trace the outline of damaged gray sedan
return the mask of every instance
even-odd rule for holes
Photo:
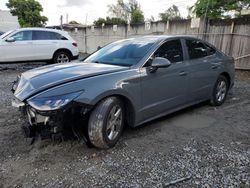
[[[137,38],[118,41],[107,45],[91,55],[82,62],[50,65],[25,72],[18,77],[13,86],[13,90],[15,97],[14,105],[19,107],[28,120],[24,128],[27,136],[33,137],[38,135],[44,137],[53,137],[61,134],[66,130],[74,129],[74,127],[85,127],[87,138],[93,145],[99,148],[109,148],[116,144],[122,133],[124,126],[134,127],[157,118],[203,101],[210,101],[212,105],[221,105],[225,100],[229,90],[234,84],[234,60],[216,49],[211,45],[199,39],[183,36],[146,36]]]

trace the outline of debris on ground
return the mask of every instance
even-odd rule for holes
[[[0,187],[165,187],[240,187],[245,188],[250,187],[250,98],[250,80],[237,78],[233,91],[224,104],[215,110],[206,103],[200,104],[135,128],[126,128],[119,142],[114,148],[107,150],[101,150],[87,147],[83,142],[76,139],[69,139],[61,142],[49,140],[37,140],[33,145],[22,136],[21,126],[24,121],[18,111],[10,105],[13,96],[11,92],[11,86],[17,75],[30,68],[40,66],[39,64],[20,65],[18,64],[8,65],[8,69],[0,71]]]

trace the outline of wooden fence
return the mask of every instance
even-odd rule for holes
[[[168,23],[160,22],[153,22],[150,24],[150,28],[145,28],[145,24],[133,25],[130,26],[126,25],[117,26],[114,30],[114,26],[94,27],[96,28],[90,27],[80,28],[76,29],[71,27],[63,28],[68,31],[79,44],[81,51],[88,53],[90,53],[96,50],[98,46],[102,46],[108,43],[121,39],[145,35],[190,35],[205,39],[207,41],[215,46],[226,54],[234,57],[235,59],[237,69],[241,69],[250,70],[250,18],[246,18],[235,19],[221,20],[209,20],[205,25],[203,20],[200,20],[198,26],[193,27],[190,19],[186,20],[172,21]]]

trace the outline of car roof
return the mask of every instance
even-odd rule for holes
[[[22,28],[15,30],[18,31],[26,31],[30,30],[43,31],[48,31],[62,33],[67,33],[65,31],[56,29],[43,28],[35,27],[31,27],[27,28]]]
[[[158,42],[173,38],[189,38],[201,40],[202,39],[199,39],[195,37],[188,35],[144,35],[146,36],[141,36],[125,39],[123,40],[130,40],[143,41],[147,41]]]

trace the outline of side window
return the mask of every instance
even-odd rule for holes
[[[171,40],[166,42],[154,53],[154,57],[162,57],[168,59],[171,63],[175,63],[178,62],[183,61],[183,52],[181,42],[180,40]]]
[[[213,54],[217,51],[216,50],[206,44],[205,44],[198,40],[192,39],[187,39],[186,42],[187,47],[188,51],[188,52],[190,59],[195,59],[205,57]]]
[[[32,40],[32,31],[21,31],[17,33],[15,33],[15,34],[10,37],[12,37],[16,40],[14,41],[25,41]]]
[[[212,55],[216,53],[216,49],[215,49],[212,47],[206,44],[205,45],[207,49],[207,53],[208,55]]]
[[[61,40],[67,40],[69,39],[61,35],[60,41]]]
[[[53,32],[49,32],[51,33],[51,40],[69,40],[67,38],[62,35],[58,33]]]
[[[60,40],[60,35],[58,33],[50,32],[49,31],[50,36],[50,40]]]
[[[50,32],[44,31],[33,31],[33,40],[51,40],[51,36]]]
[[[67,38],[63,37],[61,34],[53,32],[47,31],[33,31],[33,40],[67,40]]]

